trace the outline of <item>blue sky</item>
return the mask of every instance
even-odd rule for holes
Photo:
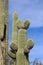
[[[31,49],[29,56],[30,54],[30,59],[29,57],[30,61],[34,61],[35,57],[36,58],[43,62],[43,51],[42,53],[43,47],[43,27],[38,27],[40,28],[36,27],[38,28],[29,28],[27,31],[27,38],[29,39],[33,39],[34,41],[34,46],[32,50]]]
[[[18,18],[22,20],[24,23],[24,20],[29,19],[31,24],[30,23],[30,28],[34,28],[27,31],[27,36],[28,38],[32,38],[34,41],[34,48],[31,50],[30,55],[30,59],[31,61],[35,59],[36,57],[39,58],[43,63],[43,51],[42,53],[43,47],[43,42],[42,44],[43,40],[43,32],[42,34],[43,30],[41,27],[43,27],[43,0],[9,0],[9,10],[8,8],[9,18],[8,16],[9,20],[8,18],[9,24],[9,40],[8,40],[10,44],[11,40],[12,26],[12,15],[14,11],[15,13],[15,10],[18,14]],[[37,30],[37,28],[38,28],[38,29]]]
[[[9,15],[13,15],[12,14],[14,11],[18,12],[19,18],[23,20],[25,20],[27,18],[28,20],[28,17],[31,23],[30,27],[31,26],[32,27],[36,27],[43,26],[43,0],[21,0],[23,1],[19,0],[9,0],[9,8],[10,12],[9,10]]]

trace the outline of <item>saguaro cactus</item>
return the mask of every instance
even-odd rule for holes
[[[16,65],[22,65],[20,64],[25,65],[29,65],[28,60],[28,54],[30,51],[30,50],[33,46],[34,45],[32,40],[27,40],[26,34],[27,30],[28,26],[29,28],[30,23],[27,19],[24,23],[25,24],[22,24],[21,28],[19,25],[18,28],[19,28],[18,35],[18,50],[16,54]],[[18,20],[18,22],[19,22],[19,21]]]
[[[8,65],[8,62],[7,61],[8,61],[8,54],[7,54],[7,51],[8,51],[8,0],[0,0],[0,40],[1,42],[0,43],[1,48],[0,49],[1,49],[2,53],[0,52],[1,55],[0,56],[2,55],[2,57],[0,57],[1,59],[3,59],[4,62],[2,62],[2,60],[0,61],[0,65],[2,65],[1,63],[3,63],[3,65]],[[3,58],[2,58],[3,57]]]
[[[30,51],[30,49],[32,49],[34,45],[34,44],[33,40],[27,40],[26,34],[28,33],[26,33],[28,28],[30,24],[30,23],[27,19],[23,24],[21,20],[17,20],[17,23],[16,23],[18,31],[17,42],[16,44],[15,40],[10,46],[12,50],[9,52],[8,53],[11,58],[15,59],[16,57],[16,65],[22,65],[20,64],[25,65],[29,65],[28,58],[28,54]],[[14,45],[14,43],[15,43],[15,44]],[[15,54],[15,52],[16,52],[16,53]],[[14,63],[14,65],[15,65],[15,64]]]
[[[14,49],[13,50],[14,50],[15,48],[17,49],[16,46],[17,45],[17,20],[18,20],[18,16],[16,12],[13,14],[13,21],[12,21],[12,42],[10,46],[11,47],[11,51],[9,52],[9,55],[11,55],[12,58],[11,59],[11,62],[10,63],[11,65],[15,65],[15,62],[16,62],[16,58],[15,58],[16,51],[14,51],[14,54],[12,53],[13,51],[12,51],[12,46]],[[13,57],[14,57],[14,58]],[[13,58],[13,59],[12,59]],[[14,61],[15,60],[15,61]]]

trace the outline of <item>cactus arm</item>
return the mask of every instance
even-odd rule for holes
[[[12,21],[12,42],[11,44],[10,47],[12,51],[10,51],[8,53],[9,56],[11,57],[11,62],[10,63],[12,62],[12,64],[11,65],[15,65],[16,64],[16,58],[15,58],[16,53],[18,48],[17,46],[18,44],[17,44],[17,31],[19,31],[17,30],[17,20],[18,20],[18,16],[16,12],[13,14],[13,21]],[[15,58],[15,60],[12,59]],[[12,56],[14,56],[12,57]],[[13,51],[13,52],[12,52]],[[14,52],[15,52],[15,53]]]
[[[32,40],[27,40],[27,45],[25,45],[24,51],[25,53],[29,53],[30,51],[30,49],[32,49],[34,45],[34,41]]]
[[[24,50],[25,55],[26,54],[30,52],[30,51],[27,47],[27,45],[25,45]]]
[[[10,48],[15,51],[19,50],[18,49],[18,46],[16,44],[12,43],[11,42]]]
[[[13,42],[17,43],[17,23],[18,17],[17,13],[14,13],[13,16],[12,27],[12,42]]]
[[[10,50],[8,53],[9,56],[14,59],[16,58],[16,53],[15,55],[14,51]]]
[[[29,29],[28,28],[30,24],[30,21],[29,20],[25,20],[24,25],[23,23],[23,28],[25,29]]]
[[[18,29],[22,28],[23,25],[21,20],[17,20],[17,27]]]
[[[23,24],[21,20],[18,20],[17,24],[17,28],[20,29],[27,29],[28,28],[30,24],[29,20],[26,20]]]
[[[32,49],[34,45],[34,41],[32,40],[27,40],[27,47],[28,49]]]

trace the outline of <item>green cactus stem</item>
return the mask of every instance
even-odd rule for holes
[[[17,13],[14,13],[13,16],[12,27],[12,42],[17,43],[17,23],[18,17]]]
[[[28,62],[26,57],[24,53],[24,48],[26,44],[26,40],[27,42],[26,37],[26,30],[24,29],[20,29],[18,33],[18,50],[16,54],[17,62],[17,64],[15,65],[22,65],[20,64],[24,65],[28,65]]]
[[[15,15],[13,16],[15,16],[14,19],[12,30],[13,30],[12,33],[12,42],[10,46],[11,50],[10,49],[9,55],[12,59],[16,58],[16,62],[14,59],[14,65],[29,65],[28,58],[28,53],[30,53],[30,50],[33,48],[34,44],[33,40],[27,40],[26,34],[27,36],[27,30],[30,24],[29,20],[26,20],[23,24],[21,20],[15,20],[17,19]],[[17,32],[17,30],[18,30],[18,31]],[[18,35],[17,36],[17,34],[18,34]]]
[[[32,49],[34,44],[32,40],[27,41],[26,34],[27,34],[27,30],[30,24],[31,23],[27,20],[26,20],[22,27],[20,27],[20,29],[18,25],[19,30],[18,33],[18,50],[16,54],[16,58],[17,62],[16,65],[22,65],[20,64],[25,65],[29,65],[28,58],[28,54],[30,50],[31,49]],[[19,20],[19,22],[20,22],[20,21]],[[25,50],[24,51],[24,49],[25,49]]]
[[[18,16],[16,12],[13,14],[13,21],[12,21],[12,43],[11,43],[10,48],[11,48],[11,50],[8,53],[9,56],[11,57],[11,61],[13,63],[13,65],[15,65],[16,64],[16,53],[18,48],[17,46],[17,20],[18,20]],[[13,50],[13,52],[11,50]],[[15,60],[13,60],[15,58]],[[13,52],[15,52],[13,53]]]

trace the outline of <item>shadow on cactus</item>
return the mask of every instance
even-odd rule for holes
[[[29,20],[26,20],[23,24],[21,20],[18,20],[14,22],[17,24],[14,26],[15,28],[12,28],[15,31],[12,31],[13,33],[12,35],[13,35],[13,37],[12,37],[13,39],[12,40],[13,40],[13,43],[12,42],[10,46],[12,50],[10,50],[10,52],[8,53],[10,57],[13,59],[13,58],[16,58],[16,62],[15,63],[16,63],[16,65],[21,65],[22,64],[22,65],[29,65],[29,62],[28,62],[28,54],[32,48],[33,48],[34,44],[33,40],[27,40],[26,35],[27,34],[27,29],[29,28],[30,23]],[[17,36],[15,37],[14,34]],[[19,31],[17,32],[17,30]],[[16,33],[18,33],[16,34]],[[15,56],[13,57],[13,56]],[[16,26],[16,27],[15,26]],[[15,29],[15,30],[14,29]],[[16,32],[16,33],[15,33]],[[18,34],[18,35],[17,34]],[[15,64],[14,65],[15,65]]]

